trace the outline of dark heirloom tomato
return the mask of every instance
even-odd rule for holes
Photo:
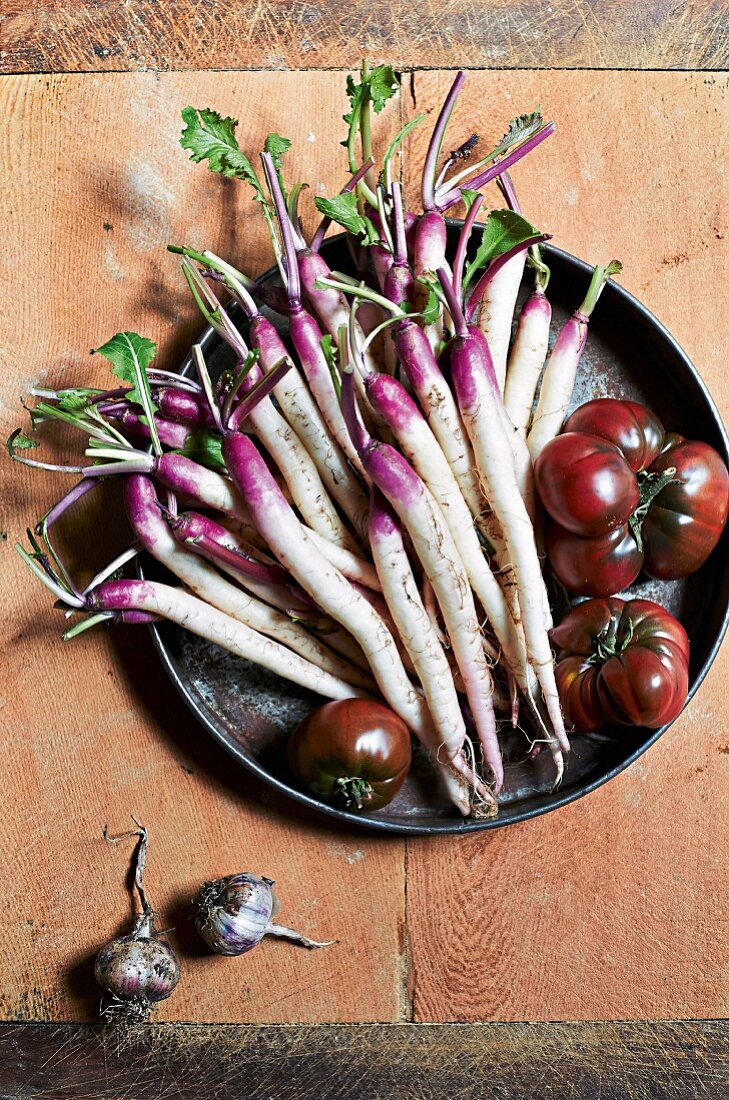
[[[354,810],[376,810],[390,803],[402,786],[411,764],[411,743],[409,731],[401,719],[383,704],[359,699],[349,699],[327,703],[314,711],[293,731],[288,746],[288,759],[293,772],[314,793],[325,801]]]
[[[580,733],[595,731],[608,722],[656,728],[674,720],[683,708],[688,692],[689,641],[684,628],[671,614],[658,604],[645,600],[624,601],[614,598],[587,600],[574,608],[549,635],[560,651],[556,667],[557,684],[567,723]]]
[[[726,522],[729,508],[729,473],[719,454],[703,442],[687,441],[676,435],[669,438],[669,445],[651,466],[651,472],[659,473],[675,467],[675,480],[662,489],[650,505],[642,525],[642,535],[645,551],[644,569],[649,575],[658,579],[672,579],[690,574],[700,567],[718,541]]]
[[[583,432],[601,437],[616,445],[622,452],[631,468],[636,473],[647,468],[661,452],[664,443],[665,431],[661,421],[645,406],[632,401],[607,398],[600,398],[586,403],[578,408],[566,421],[562,432]]]
[[[547,553],[555,575],[571,593],[603,597],[624,589],[634,581],[641,568],[650,576],[663,580],[685,577],[698,569],[716,546],[729,513],[729,473],[720,455],[705,443],[688,441],[676,434],[666,434],[660,421],[651,411],[635,402],[599,398],[578,408],[565,423],[566,432],[546,445],[535,466],[535,480],[546,509],[555,523],[547,529]],[[614,522],[620,508],[606,506],[603,529],[599,531],[598,498],[593,489],[598,477],[599,455],[594,443],[599,437],[605,447],[618,447],[633,484],[633,512]],[[606,452],[604,475],[613,481],[614,498],[625,482],[617,478],[613,452]],[[584,516],[589,512],[594,531],[587,532]],[[584,466],[575,458],[582,453],[592,456]]]
[[[562,526],[576,534],[584,536],[599,535],[627,521],[639,503],[639,492],[635,475],[617,446],[595,435],[571,432],[556,437],[547,444],[537,458],[534,470],[537,487],[543,503],[550,516]]]

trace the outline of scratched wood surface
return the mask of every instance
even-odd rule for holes
[[[721,933],[729,899],[724,845],[729,834],[729,745],[728,724],[729,650],[725,647],[691,706],[669,733],[634,766],[590,797],[552,815],[483,838],[471,837],[456,846],[430,839],[408,847],[408,926],[412,956],[411,979],[416,1020],[658,1018],[725,1015],[729,1010],[727,939]],[[619,256],[626,265],[620,281],[662,319],[693,358],[726,417],[729,410],[725,331],[725,306],[719,288],[727,276],[729,197],[722,159],[728,130],[729,79],[701,74],[521,74],[470,74],[451,138],[491,127],[483,120],[513,115],[537,102],[558,124],[557,135],[512,175],[526,216],[554,234],[554,243],[596,264]],[[419,74],[416,83],[417,109],[442,99],[450,81],[446,74]],[[407,163],[419,163],[425,135],[414,131]],[[706,155],[694,156],[697,135]]]
[[[314,1027],[208,1027],[157,1025],[120,1049],[118,1038],[101,1028],[64,1026],[0,1026],[0,1095],[17,1100],[198,1100],[239,1100],[301,1100],[304,1096],[325,1100],[509,1100],[725,1100],[729,1087],[728,1028],[722,1021],[649,1023],[481,1025]]]
[[[587,3],[582,0],[447,0],[424,0],[420,3],[373,4],[370,0],[259,0],[252,4],[197,3],[191,0],[58,0],[3,0],[2,42],[0,46],[0,66],[3,72],[204,69],[348,68],[362,55],[386,59],[402,69],[462,66],[472,68],[725,69],[729,50],[726,0],[604,0]]]
[[[187,978],[159,1019],[226,1022],[663,1018],[726,1015],[725,943],[716,931],[726,907],[726,651],[680,724],[630,772],[580,804],[486,838],[408,843],[406,903],[403,843],[342,831],[278,799],[233,766],[190,721],[159,673],[146,632],[120,631],[61,645],[45,594],[26,583],[9,544],[52,500],[59,482],[3,466],[2,629],[8,644],[1,671],[6,807],[0,826],[6,860],[0,959],[0,1015],[7,1019],[90,1019],[97,1008],[88,963],[99,943],[116,931],[128,910],[123,884],[126,853],[106,847],[99,834],[105,820],[120,829],[133,811],[153,829],[148,881],[155,903],[178,926]],[[330,191],[340,178],[341,74],[149,74],[4,78],[0,83],[5,132],[2,160],[10,169],[1,211],[7,239],[2,262],[15,293],[2,318],[2,432],[16,424],[18,395],[29,383],[98,379],[100,368],[86,354],[119,327],[133,327],[157,339],[173,363],[199,326],[163,243],[174,237],[263,265],[262,233],[239,188],[190,165],[176,146],[178,109],[191,100],[243,115],[252,148],[271,127],[298,139],[291,172],[303,165],[313,185]],[[594,261],[618,254],[626,263],[624,283],[657,312],[693,356],[725,413],[729,396],[720,343],[726,263],[726,190],[719,162],[726,129],[727,77],[719,74],[523,73],[471,74],[458,126],[501,135],[504,121],[538,101],[559,122],[559,133],[515,176],[528,215],[555,233],[555,243]],[[275,942],[238,961],[198,958],[183,906],[202,878],[246,866],[279,879],[286,920],[343,944],[312,956]],[[448,78],[418,72],[407,87],[403,113],[434,108]],[[100,543],[110,536],[102,513],[93,505]]]

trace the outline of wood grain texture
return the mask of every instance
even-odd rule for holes
[[[151,828],[149,887],[154,904],[176,925],[186,973],[179,990],[159,1011],[160,1020],[289,1022],[392,1020],[411,1011],[402,980],[408,973],[416,1020],[718,1016],[727,1013],[726,944],[717,931],[726,912],[726,877],[727,653],[726,649],[685,717],[637,766],[588,799],[551,816],[489,836],[408,844],[408,937],[404,928],[403,844],[343,830],[279,799],[233,766],[188,717],[159,671],[146,631],[120,630],[61,645],[46,595],[27,581],[10,545],[60,491],[59,480],[5,465],[0,466],[2,485],[0,633],[7,643],[0,667],[0,722],[6,782],[0,848],[6,855],[0,928],[0,1016],[23,1019],[92,1019],[98,1003],[89,971],[92,953],[127,919],[126,852],[104,845],[101,826],[122,829],[133,811]],[[268,263],[256,214],[239,187],[188,163],[177,145],[179,108],[191,101],[244,115],[251,147],[272,127],[298,140],[291,167],[328,192],[341,180],[342,77],[336,74],[134,75],[0,79],[6,182],[0,208],[7,239],[1,262],[14,296],[0,323],[0,432],[17,424],[19,395],[31,382],[97,381],[105,372],[87,353],[121,327],[135,327],[160,342],[163,356],[175,363],[199,326],[165,240],[212,246],[256,271]],[[471,74],[458,127],[501,135],[507,118],[537,102],[560,123],[559,133],[514,175],[527,215],[555,233],[555,243],[596,262],[619,254],[627,264],[622,281],[665,321],[696,361],[724,411],[729,397],[721,343],[725,309],[719,289],[726,280],[727,192],[720,159],[727,125],[727,77],[709,74]],[[312,955],[280,943],[267,944],[241,961],[199,957],[184,907],[202,878],[245,868],[261,871],[279,880],[286,920],[315,935],[340,937],[342,946]],[[407,108],[433,111],[448,82],[444,75],[416,74]],[[92,500],[99,549],[120,536]]]
[[[472,836],[457,845],[433,838],[408,847],[408,917],[416,1021],[471,1020],[656,1018],[724,1016],[729,1010],[727,939],[723,933],[729,895],[725,850],[729,835],[727,701],[729,694],[729,650],[726,645],[687,712],[659,743],[625,773],[589,797],[558,812],[483,838]],[[725,417],[729,408],[723,287],[728,272],[729,202],[722,151],[727,140],[729,82],[725,76],[669,74],[520,74],[470,74],[448,139],[453,145],[472,130],[499,137],[508,118],[537,103],[559,125],[555,136],[512,174],[526,216],[553,234],[555,244],[595,264],[619,256],[626,266],[620,281],[654,311],[692,356]],[[444,74],[416,74],[414,89],[418,111],[442,100],[450,81]],[[414,131],[407,163],[419,163],[427,133]]]
[[[237,1100],[242,1094],[249,1100],[430,1100],[659,1100],[723,1100],[729,1091],[728,1028],[722,1022],[698,1021],[637,1024],[538,1024],[325,1027],[207,1027],[155,1025],[120,1048],[118,1037],[102,1029],[32,1025],[0,1027],[0,1091],[6,1100],[127,1100],[197,1100]]]
[[[0,930],[0,1017],[23,1019],[95,1019],[99,1002],[90,967],[94,952],[130,919],[125,882],[130,848],[105,844],[101,828],[126,829],[132,812],[151,829],[147,887],[163,923],[176,925],[185,974],[176,995],[159,1009],[158,1018],[204,1021],[387,1020],[398,1019],[404,886],[402,843],[360,837],[282,802],[236,766],[190,718],[162,671],[144,627],[90,634],[64,645],[50,595],[28,575],[12,544],[72,482],[12,465],[2,456],[0,722],[4,795],[0,842],[4,862]],[[339,75],[317,74],[303,86],[297,76],[143,75],[5,78],[0,83],[5,177],[0,213],[6,233],[1,265],[15,302],[0,320],[0,435],[23,419],[19,398],[32,382],[92,384],[109,376],[106,365],[88,354],[118,329],[135,329],[159,342],[161,359],[174,366],[201,325],[167,241],[212,246],[254,273],[270,264],[260,217],[245,188],[190,163],[177,144],[181,108],[190,102],[245,114],[241,142],[254,153],[273,128],[297,140],[291,171],[307,171],[315,155],[314,189],[335,189],[345,168],[339,140],[344,82]],[[315,953],[270,940],[242,960],[202,957],[189,922],[187,902],[205,879],[247,868],[277,880],[283,904],[282,919],[318,938],[338,938],[340,945]],[[87,546],[100,564],[124,543],[123,525],[109,521],[109,498],[90,501]]]
[[[315,0],[257,0],[255,4],[225,5],[216,0],[201,4],[191,0],[76,0],[3,0],[1,66],[4,72],[118,71],[122,70],[344,68],[356,65],[360,56],[383,57],[401,69],[466,67],[473,68],[723,69],[726,65],[729,51],[726,0],[689,0],[678,5],[672,0],[601,0],[597,4],[578,0],[553,0],[548,5],[532,0],[431,0],[415,5],[400,2],[390,5],[363,0],[334,0],[324,5]]]

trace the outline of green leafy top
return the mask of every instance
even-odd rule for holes
[[[264,146],[265,150],[271,156],[281,190],[286,202],[286,191],[283,180],[281,164],[281,156],[291,148],[292,142],[276,133],[271,133],[266,136]]]
[[[380,238],[378,230],[369,218],[359,212],[358,207],[357,196],[349,191],[336,195],[330,199],[320,196],[316,197],[315,204],[318,210],[333,221],[342,226],[356,237],[361,237],[364,246],[380,243]]]
[[[483,228],[481,239],[474,259],[467,263],[463,282],[464,289],[468,287],[474,275],[489,264],[493,260],[518,245],[540,235],[540,231],[521,215],[507,209],[494,211],[490,213]]]
[[[67,412],[74,414],[85,412],[89,406],[89,398],[97,392],[90,389],[71,388],[65,390],[59,391],[58,395],[57,406]]]
[[[537,132],[544,124],[541,109],[538,105],[534,111],[517,117],[510,122],[508,130],[492,155],[497,156],[511,148],[516,144],[520,144]]]
[[[467,213],[470,211],[480,192],[466,188],[462,188],[461,193],[462,199]]]
[[[291,148],[292,142],[288,139],[276,133],[271,133],[266,136],[264,147],[266,152],[270,154],[278,169],[280,167],[280,157]]]
[[[362,82],[358,85],[350,74],[347,78],[346,88],[351,107],[351,112],[343,117],[348,124],[355,120],[354,116],[367,99],[371,103],[376,113],[380,113],[384,107],[385,103],[396,94],[400,86],[399,78],[391,66],[384,64],[362,73]]]
[[[161,447],[154,419],[157,408],[153,401],[147,372],[147,368],[156,355],[157,345],[152,341],[132,332],[122,332],[116,334],[105,344],[94,350],[112,363],[112,373],[121,380],[131,385],[132,389],[126,396],[128,400],[142,406],[149,426],[153,444],[157,454],[161,453]]]
[[[8,439],[6,444],[8,452],[12,458],[14,450],[36,449],[39,445],[37,441],[31,437],[23,433],[21,429],[16,429]]]
[[[275,232],[272,209],[256,172],[247,156],[240,150],[235,133],[239,121],[231,117],[224,117],[209,108],[201,109],[186,107],[181,114],[186,126],[180,137],[180,146],[191,151],[191,159],[196,162],[207,160],[209,169],[229,178],[242,179],[253,188],[255,201],[261,204],[269,229],[278,263],[280,258],[280,249]],[[280,157],[291,147],[291,141],[273,132],[266,137],[265,147],[274,160],[277,173],[281,182]]]
[[[322,351],[326,360],[336,395],[338,400],[341,400],[341,380],[338,363],[338,349],[333,337],[331,334],[325,334],[320,341]]]
[[[437,276],[425,275],[417,276],[417,281],[427,288],[428,292],[426,301],[419,314],[425,325],[433,324],[439,319],[444,301],[444,295],[439,281]]]
[[[380,113],[387,101],[393,97],[399,88],[399,78],[391,66],[383,65],[370,69],[368,62],[364,59],[360,72],[361,81],[358,85],[351,75],[347,77],[346,88],[351,110],[343,116],[348,126],[348,137],[342,144],[347,148],[349,169],[353,174],[357,171],[359,164],[373,159],[370,107],[374,108],[375,113]],[[357,191],[362,201],[366,201],[374,206],[377,202],[377,196],[365,177],[357,184]],[[361,141],[361,158],[358,163],[358,155],[356,149],[356,135],[359,130]]]
[[[187,127],[181,132],[180,145],[191,152],[191,159],[197,163],[207,160],[209,169],[230,178],[243,179],[252,186],[258,195],[262,195],[261,185],[249,159],[240,150],[235,133],[238,121],[231,117],[225,117],[210,109],[199,109],[189,106],[182,110],[182,117]]]

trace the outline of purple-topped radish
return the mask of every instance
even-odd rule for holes
[[[499,408],[500,396],[495,388],[495,379],[485,356],[482,335],[471,332],[445,272],[439,275],[457,329],[450,356],[451,373],[460,410],[471,441],[487,498],[501,525],[517,586],[521,616],[529,657],[540,684],[555,736],[562,751],[569,751],[555,678],[553,657],[547,632],[546,605],[540,565],[535,544],[533,528],[517,483],[509,442]]]
[[[508,359],[504,397],[504,405],[511,421],[519,433],[525,438],[531,421],[535,393],[544,365],[548,349],[552,310],[551,304],[545,295],[550,273],[548,268],[542,261],[537,246],[530,250],[530,261],[536,269],[534,289],[522,306],[511,351]]]
[[[463,752],[466,730],[452,674],[438,633],[423,604],[405,548],[401,524],[394,510],[378,490],[374,490],[370,507],[369,524],[370,544],[385,596],[403,642],[422,684],[438,738],[430,748],[434,759],[442,765],[448,764],[474,789],[483,805],[494,809],[495,802],[489,790],[482,785],[468,765]]]
[[[622,264],[618,261],[611,261],[607,266],[595,268],[584,300],[561,329],[544,370],[537,406],[527,440],[532,461],[535,462],[545,445],[559,433],[565,418],[574,387],[578,365],[586,344],[590,317],[605,286],[610,277],[621,272]]]
[[[352,368],[342,381],[343,407],[349,430],[368,475],[392,506],[409,534],[416,554],[435,592],[466,689],[487,764],[494,774],[496,791],[503,784],[503,766],[498,741],[492,701],[493,688],[489,664],[485,656],[472,593],[463,562],[437,502],[407,461],[393,446],[371,438],[357,414]]]

